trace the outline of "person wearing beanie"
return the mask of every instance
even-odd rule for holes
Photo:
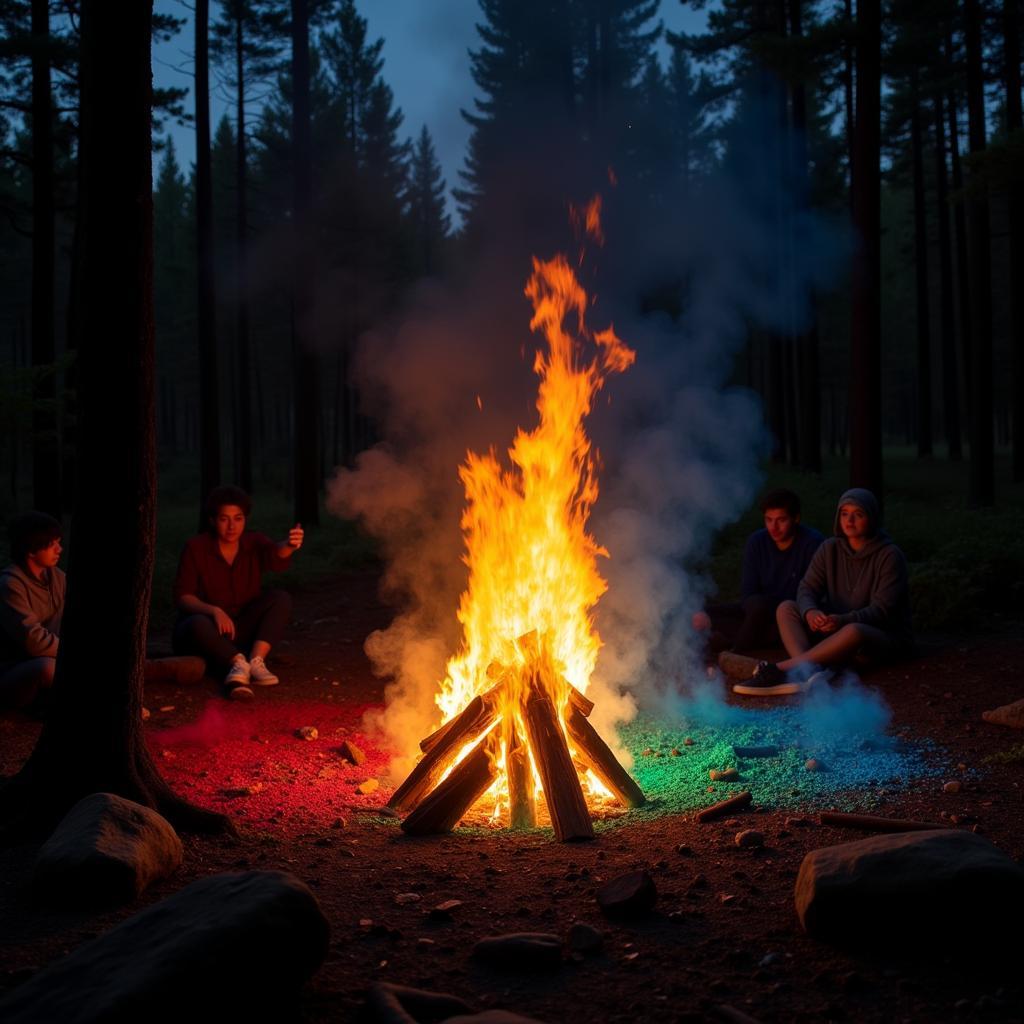
[[[799,692],[807,686],[787,675],[799,666],[808,665],[823,669],[859,659],[877,663],[910,654],[914,649],[906,558],[882,527],[880,507],[874,494],[864,488],[851,488],[839,498],[833,529],[834,534],[818,548],[797,591],[796,601],[784,601],[777,610],[777,623],[788,657],[776,663],[760,662],[751,679],[732,688],[742,695],[775,695]]]

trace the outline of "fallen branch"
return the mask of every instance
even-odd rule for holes
[[[725,816],[732,811],[741,809],[749,805],[752,801],[752,795],[750,791],[744,791],[739,794],[704,809],[697,814],[697,822],[704,823]]]

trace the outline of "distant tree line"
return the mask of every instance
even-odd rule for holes
[[[995,448],[1012,448],[1014,479],[1024,481],[1024,130],[1021,123],[1020,0],[726,0],[708,12],[706,32],[662,36],[658,0],[479,0],[477,43],[468,57],[477,93],[464,115],[472,128],[465,164],[453,193],[461,223],[454,233],[442,174],[427,126],[410,138],[386,77],[381,40],[371,39],[353,0],[224,0],[213,8],[197,0],[194,20],[195,108],[185,112],[181,93],[156,93],[154,122],[191,117],[196,129],[196,164],[186,171],[165,141],[154,182],[158,450],[163,466],[199,459],[195,500],[217,480],[232,479],[257,492],[286,467],[297,519],[315,525],[322,481],[375,437],[372,413],[358,392],[352,360],[359,340],[398,311],[422,278],[454,276],[496,237],[539,250],[564,224],[565,201],[616,178],[639,222],[653,224],[672,205],[696,203],[715,177],[747,167],[747,210],[770,227],[775,250],[765,273],[781,295],[799,292],[801,226],[812,215],[846,226],[849,274],[768,324],[752,322],[733,377],[761,393],[777,459],[817,473],[824,453],[849,455],[852,482],[882,489],[882,442],[915,444],[920,456],[969,460],[969,499],[979,506],[995,501]],[[66,5],[13,0],[0,11],[0,321],[3,503],[62,511],[73,501],[68,465],[74,457],[79,284],[79,26]],[[639,284],[635,308],[685,321],[690,300],[686,281],[666,275]],[[214,126],[208,117],[211,80],[232,95],[231,113]],[[153,34],[171,38],[184,22],[155,18]]]

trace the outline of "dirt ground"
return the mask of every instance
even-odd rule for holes
[[[813,812],[806,827],[785,826],[801,807],[755,809],[727,821],[700,825],[689,814],[620,819],[591,843],[561,845],[545,830],[523,834],[481,831],[424,839],[407,839],[394,821],[375,814],[390,790],[358,796],[358,784],[382,777],[389,757],[362,730],[363,713],[382,701],[383,683],[373,677],[361,646],[366,635],[391,616],[376,596],[376,576],[367,570],[297,594],[294,628],[277,664],[283,682],[244,705],[222,701],[213,684],[150,687],[146,695],[148,740],[167,778],[187,798],[230,814],[241,829],[241,838],[184,837],[186,854],[182,870],[147,893],[139,905],[101,913],[43,911],[31,905],[29,886],[34,846],[0,849],[0,995],[45,964],[196,878],[223,871],[281,868],[311,886],[332,926],[329,956],[301,997],[296,1019],[313,1022],[357,1020],[367,987],[378,979],[454,993],[480,1009],[503,1008],[547,1022],[740,1020],[728,1007],[761,1021],[1024,1021],[1024,978],[1019,970],[970,965],[954,949],[936,955],[849,953],[816,943],[802,934],[793,908],[793,883],[805,852],[863,835],[818,825]],[[981,722],[981,711],[1024,696],[1024,640],[1004,629],[995,635],[931,641],[919,661],[873,675],[894,710],[893,729],[905,736],[930,738],[963,768],[964,786],[958,794],[943,793],[941,783],[891,789],[883,814],[924,820],[957,819],[957,828],[975,828],[1016,859],[1024,860],[1024,763],[985,760],[1022,742],[1024,735]],[[590,923],[605,934],[604,950],[541,975],[494,971],[470,958],[477,939],[514,930],[566,933],[574,921]],[[594,899],[601,882],[642,867],[651,873],[659,890],[656,911],[638,923],[620,924],[604,920]],[[19,714],[0,715],[0,775],[12,774],[31,750],[40,725]],[[765,832],[765,847],[740,850],[733,839],[741,827]],[[344,738],[365,749],[367,761],[357,768],[337,757]],[[448,899],[462,901],[448,916],[435,921],[429,910]],[[295,730],[312,725],[318,738],[300,739]]]

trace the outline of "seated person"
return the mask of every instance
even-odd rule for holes
[[[827,667],[858,659],[876,663],[912,653],[913,647],[907,564],[902,552],[881,527],[880,505],[869,490],[853,487],[840,497],[834,524],[835,535],[822,543],[798,588],[797,600],[780,603],[777,613],[779,631],[789,657],[777,663],[761,662],[750,680],[733,686],[735,692],[747,695],[772,695],[799,692],[804,686],[788,679],[786,673],[800,665]]]
[[[9,540],[12,563],[0,573],[0,704],[23,708],[52,685],[59,642],[59,632],[65,603],[66,577],[57,564],[61,554],[62,527],[56,519],[42,512],[29,512],[15,518],[9,525]]]
[[[271,686],[280,681],[266,665],[265,658],[280,638],[291,612],[291,598],[285,591],[261,589],[261,575],[264,570],[283,571],[303,542],[304,532],[298,523],[290,530],[287,541],[274,542],[264,534],[246,531],[246,521],[252,507],[249,495],[235,486],[216,487],[206,501],[209,530],[190,539],[182,552],[173,591],[179,614],[171,640],[176,654],[198,654],[224,675],[228,698],[245,701],[254,695],[250,685]]]
[[[823,539],[821,532],[800,523],[801,507],[799,497],[788,489],[775,489],[766,493],[759,502],[765,526],[750,535],[745,545],[742,564],[741,589],[742,602],[735,604],[713,605],[693,617],[694,629],[703,630],[712,629],[721,636],[718,642],[737,652],[760,647],[777,647],[782,644],[776,628],[776,609],[782,601],[795,599],[799,583]],[[728,672],[730,655],[726,651],[720,659],[721,667]]]

